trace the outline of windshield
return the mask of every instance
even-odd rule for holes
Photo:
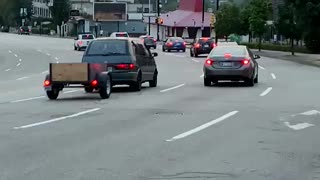
[[[221,46],[217,46],[219,47],[214,48],[211,52],[209,56],[210,57],[222,57],[226,55],[224,54],[230,54],[234,57],[244,57],[246,54],[246,48],[244,47],[232,47],[226,46],[228,47]]]
[[[97,41],[93,41],[91,44],[88,48],[86,55],[90,56],[94,55],[95,56],[101,56],[122,55],[128,55],[129,53],[128,45],[128,41],[124,40],[99,40]]]

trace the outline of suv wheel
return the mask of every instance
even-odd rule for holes
[[[131,85],[131,89],[134,91],[141,91],[142,85],[142,76],[140,72],[137,78],[137,81],[135,82]]]

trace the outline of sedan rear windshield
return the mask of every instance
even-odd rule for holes
[[[124,33],[118,33],[117,32],[116,37],[128,37],[128,34]]]
[[[82,35],[82,39],[94,39],[94,36],[89,34],[87,35]]]
[[[114,56],[129,55],[128,41],[122,40],[100,40],[98,41],[93,41],[91,45],[89,47],[87,51],[86,55],[91,56]]]
[[[212,39],[199,39],[199,43],[202,43],[200,44],[205,43],[210,43],[210,44],[214,43],[214,40]]]
[[[226,54],[230,54],[235,57],[242,57],[247,55],[246,50],[246,48],[244,47],[239,47],[223,46],[218,46],[212,50],[209,56],[210,57],[222,57]]]
[[[185,41],[181,38],[177,37],[178,38],[170,38],[170,42],[171,41],[183,42]]]

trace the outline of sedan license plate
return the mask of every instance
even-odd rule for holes
[[[182,44],[180,43],[176,43],[175,47],[176,46],[180,46]]]
[[[203,46],[206,48],[208,48],[210,46],[206,44],[206,45]]]
[[[224,67],[231,67],[232,66],[232,62],[223,62],[220,64]]]

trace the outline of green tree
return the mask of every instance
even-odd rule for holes
[[[0,20],[1,24],[8,25],[17,25],[21,24],[20,9],[21,8],[27,8],[27,13],[25,18],[29,21],[32,15],[32,0],[0,0]]]
[[[55,25],[60,25],[63,23],[61,22],[65,22],[69,19],[69,15],[71,8],[71,6],[69,0],[55,0],[53,1],[53,5],[50,9],[52,14],[53,20]]]
[[[268,18],[268,16],[270,12],[271,5],[269,0],[252,0],[249,5],[250,13],[249,19],[250,31],[254,32],[254,34],[258,35],[259,39],[259,51],[261,51],[261,45],[262,37],[266,30],[266,22]]]
[[[224,3],[219,10],[216,16],[216,22],[215,27],[216,33],[218,37],[226,37],[226,38],[231,34],[236,33],[234,34],[239,34],[240,21],[239,14],[240,16],[240,11],[238,7],[233,3]]]
[[[240,12],[240,18],[239,16],[240,21],[239,32],[238,30],[239,35],[245,35],[249,34],[250,36],[250,25],[249,20],[250,14],[250,10],[247,5],[247,7],[242,8]]]

